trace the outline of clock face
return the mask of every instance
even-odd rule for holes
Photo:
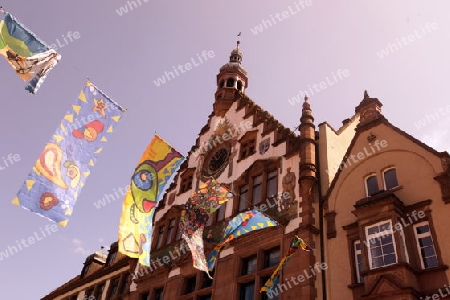
[[[220,148],[213,154],[209,162],[209,164],[208,166],[210,171],[213,172],[217,172],[228,160],[229,152],[224,148]]]
[[[230,152],[229,148],[227,147],[220,147],[212,152],[210,156],[207,159],[203,167],[203,171],[204,175],[210,177],[210,176],[214,176],[216,177],[219,173],[223,171],[228,163]]]

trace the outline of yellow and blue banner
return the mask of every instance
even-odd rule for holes
[[[151,240],[153,229],[153,219],[156,207],[161,199],[166,185],[170,180],[185,158],[160,137],[156,134],[142,156],[131,178],[130,190],[128,189],[123,203],[118,235],[119,235],[119,251],[127,256],[135,258],[139,258],[139,263],[145,266],[150,266],[150,254]]]
[[[0,21],[0,53],[12,67],[21,78],[28,83],[25,89],[31,93],[36,94],[48,74],[56,65],[61,58],[61,55],[40,40],[37,36],[18,21],[9,13],[6,13],[4,19]]]
[[[249,233],[254,231],[264,229],[269,227],[278,226],[278,223],[262,212],[257,210],[253,210],[241,213],[240,213],[229,222],[219,243],[210,253],[207,258],[208,268],[210,272],[214,269],[215,263],[219,253],[225,245],[227,243],[241,236]]]
[[[88,80],[83,89],[69,111],[65,115],[51,139],[45,146],[31,171],[14,199],[13,203],[39,215],[47,218],[61,226],[65,227],[73,211],[74,206],[83,187],[105,145],[125,110],[112,100]]]

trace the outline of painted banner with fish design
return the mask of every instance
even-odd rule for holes
[[[39,156],[32,170],[18,192],[17,196],[13,199],[13,203],[39,215],[47,218],[61,226],[66,226],[74,206],[81,191],[107,141],[121,118],[125,110],[106,95],[88,80],[83,89],[69,111],[65,115],[56,131]]]
[[[160,137],[155,135],[142,156],[132,176],[130,187],[127,191],[122,207],[122,213],[119,228],[119,251],[127,256],[135,258],[139,258],[139,263],[145,266],[150,266],[150,254],[151,240],[153,229],[153,219],[156,207],[162,197],[165,187],[167,183],[175,173],[185,158]]]

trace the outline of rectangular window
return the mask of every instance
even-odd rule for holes
[[[209,278],[206,274],[207,273],[203,273],[203,278],[202,289],[204,288],[211,287],[213,283],[213,279]],[[213,271],[211,272],[209,272],[212,278],[213,276]]]
[[[239,199],[239,204],[238,211],[240,212],[246,209],[246,208],[248,204],[248,183],[240,188]]]
[[[126,292],[127,287],[130,279],[131,278],[130,274],[125,274],[127,275],[124,275],[122,280],[120,290],[119,289],[120,293],[121,294],[125,294]]]
[[[198,299],[201,300],[211,300],[212,299],[212,295],[210,294],[208,295],[204,295],[199,297]]]
[[[366,192],[368,197],[369,197],[378,192],[379,192],[379,188],[378,186],[377,179],[376,175],[373,175],[366,178]]]
[[[185,282],[185,293],[183,294],[188,294],[193,292],[195,291],[196,283],[196,276],[192,276],[194,277],[187,278]]]
[[[363,269],[363,262],[361,248],[361,244],[359,240],[358,240],[354,242],[355,267],[357,284],[358,283],[362,283],[364,282],[364,278],[361,274],[361,273]]]
[[[254,255],[243,259],[243,266],[242,275],[250,274],[255,272],[256,271],[257,263],[257,257],[258,256]]]
[[[180,231],[179,226],[176,227],[177,232],[176,235],[176,240],[175,238],[176,241],[180,240],[181,236],[181,229]]]
[[[150,300],[150,293],[147,292],[140,295],[140,300]],[[99,297],[98,299],[100,299]]]
[[[260,175],[253,178],[252,204],[254,205],[260,202],[261,201],[262,193],[262,175]]]
[[[253,300],[254,298],[254,281],[249,282],[244,284],[241,284],[240,291],[240,300]]]
[[[163,288],[158,288],[160,289],[155,289],[154,294],[154,300],[163,300]]]
[[[276,170],[269,173],[267,178],[266,197],[268,198],[273,197],[277,195],[277,172]]]
[[[156,247],[158,249],[162,246],[163,242],[164,226],[160,226],[158,232],[158,239]]]
[[[396,174],[396,170],[395,168],[391,168],[383,173],[384,177],[385,190],[389,190],[398,186],[397,176]]]
[[[88,290],[87,290],[85,294],[88,299],[90,296],[94,296],[94,289],[92,288]]]
[[[102,299],[103,292],[105,287],[105,283],[103,283],[98,286],[97,285],[96,291],[94,297],[95,295],[95,299]]]
[[[115,277],[117,278],[113,278],[110,283],[109,294],[109,299],[114,299],[117,295],[119,284],[119,277]]]
[[[169,222],[168,233],[167,231],[166,241],[166,245],[171,243],[172,241],[172,236],[175,229],[175,218],[172,218]]]
[[[268,293],[261,293],[261,299],[264,300],[279,300],[279,295],[274,294],[270,294],[270,297]],[[263,277],[261,281],[261,287],[263,287],[268,280],[269,280],[270,276],[265,276],[267,277]],[[275,288],[279,289],[276,287],[275,287]]]
[[[281,248],[278,247],[265,251],[264,264],[264,268],[265,268],[278,265],[278,264],[280,260],[280,249]]]
[[[418,250],[420,255],[422,268],[424,269],[436,267],[438,266],[438,262],[434,244],[431,234],[429,224],[427,221],[415,225],[414,230],[417,242]]]
[[[391,222],[392,221],[384,221],[371,226],[366,227],[366,239],[369,249],[368,249],[370,269],[374,269],[385,266],[391,265],[397,263],[397,258],[396,249]]]
[[[220,206],[220,207],[217,211],[217,219],[216,217],[217,222],[221,221],[225,219],[226,205],[226,203],[225,203]],[[210,218],[211,220],[211,217]]]

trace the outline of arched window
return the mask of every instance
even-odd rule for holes
[[[385,190],[389,190],[398,186],[398,182],[395,168],[390,168],[383,171],[384,186]]]
[[[227,81],[227,87],[233,87],[234,85],[234,79],[232,78],[228,78]]]
[[[377,178],[376,174],[372,174],[372,175],[367,176],[365,180],[366,193],[367,197],[369,197],[378,192],[379,192],[378,181],[377,183]]]
[[[242,91],[242,83],[243,82],[239,81],[237,83],[237,89],[240,91]]]
[[[221,80],[219,86],[219,87],[223,88],[221,87],[224,87],[225,81],[223,80]]]

